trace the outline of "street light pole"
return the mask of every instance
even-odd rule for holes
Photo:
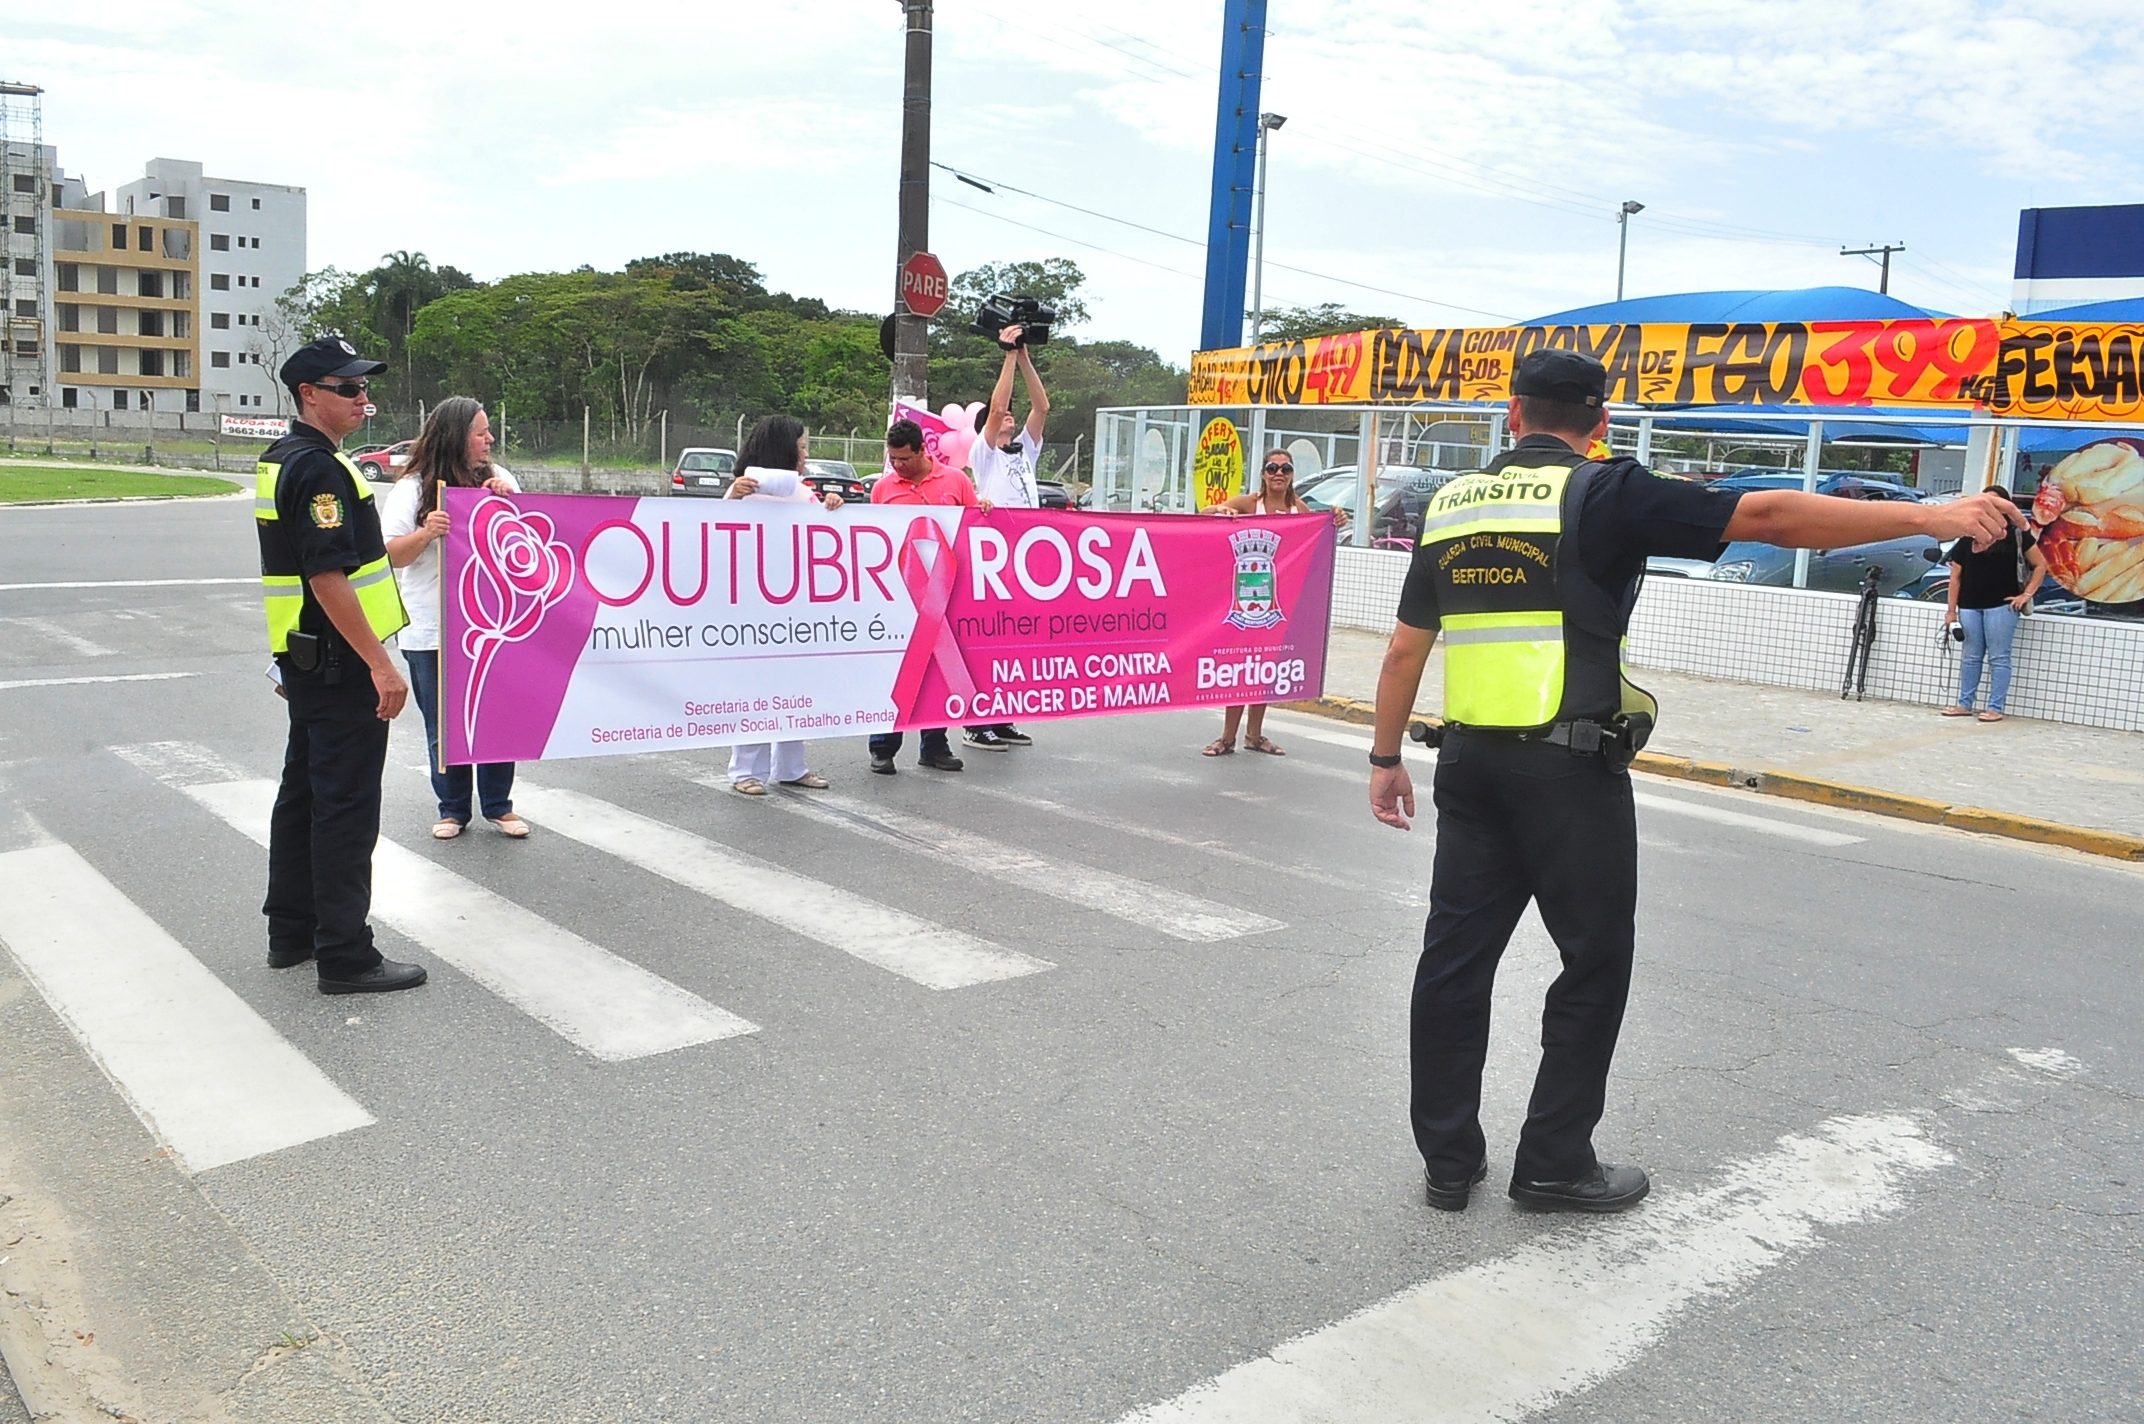
[[[1620,302],[1623,298],[1628,222],[1630,216],[1643,210],[1646,204],[1633,200],[1625,200],[1616,212],[1619,231],[1618,269],[1616,287],[1616,301]]]
[[[1253,264],[1250,341],[1255,345],[1260,339],[1262,327],[1262,272],[1265,231],[1265,197],[1268,133],[1285,125],[1286,116],[1265,111],[1259,115],[1255,181],[1256,233]]]

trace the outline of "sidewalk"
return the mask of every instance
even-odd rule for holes
[[[1636,668],[1633,678],[1659,698],[1663,713],[1648,752],[1734,769],[1738,785],[1773,772],[1767,789],[1841,805],[1865,804],[1840,786],[1889,793],[1867,808],[1927,821],[1944,820],[1941,808],[1973,808],[2095,832],[2144,838],[2144,734],[2013,718],[1994,724],[1939,717],[1936,709],[1891,702],[1856,702],[1817,692],[1720,681]],[[1333,629],[1329,646],[1325,695],[1374,703],[1385,638],[1359,630]],[[1442,706],[1442,657],[1432,653],[1416,710],[1433,717]],[[2017,830],[1953,812],[1949,823],[2013,835]],[[1820,785],[1805,788],[1781,778],[1809,778]],[[1727,780],[1716,772],[1697,779]]]

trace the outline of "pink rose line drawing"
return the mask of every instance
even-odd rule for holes
[[[460,572],[457,589],[459,608],[466,625],[461,646],[472,661],[472,671],[464,692],[464,732],[471,746],[474,742],[479,706],[496,656],[506,644],[522,641],[538,631],[548,610],[563,598],[573,583],[575,562],[571,548],[554,537],[555,527],[547,514],[522,512],[511,500],[493,493],[477,504],[469,516],[470,553]]]

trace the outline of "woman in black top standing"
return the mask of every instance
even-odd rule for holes
[[[1951,573],[1948,597],[1948,621],[1962,626],[1964,632],[1958,699],[1941,714],[1953,717],[1972,716],[1985,662],[1990,686],[1985,706],[1977,715],[1980,722],[2002,721],[2012,673],[2012,647],[2017,623],[2046,575],[2045,563],[2030,534],[2018,529],[1977,554],[1965,540],[1952,545],[1944,554]],[[1999,485],[1994,491],[2014,499]],[[2029,577],[2020,575],[2029,562]]]

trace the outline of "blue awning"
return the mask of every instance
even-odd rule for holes
[[[1951,315],[1902,302],[1885,294],[1854,287],[1819,287],[1805,289],[1696,292],[1633,298],[1563,311],[1525,321],[1521,325],[1600,325],[1637,323],[1700,324],[1861,320],[1913,320]]]

